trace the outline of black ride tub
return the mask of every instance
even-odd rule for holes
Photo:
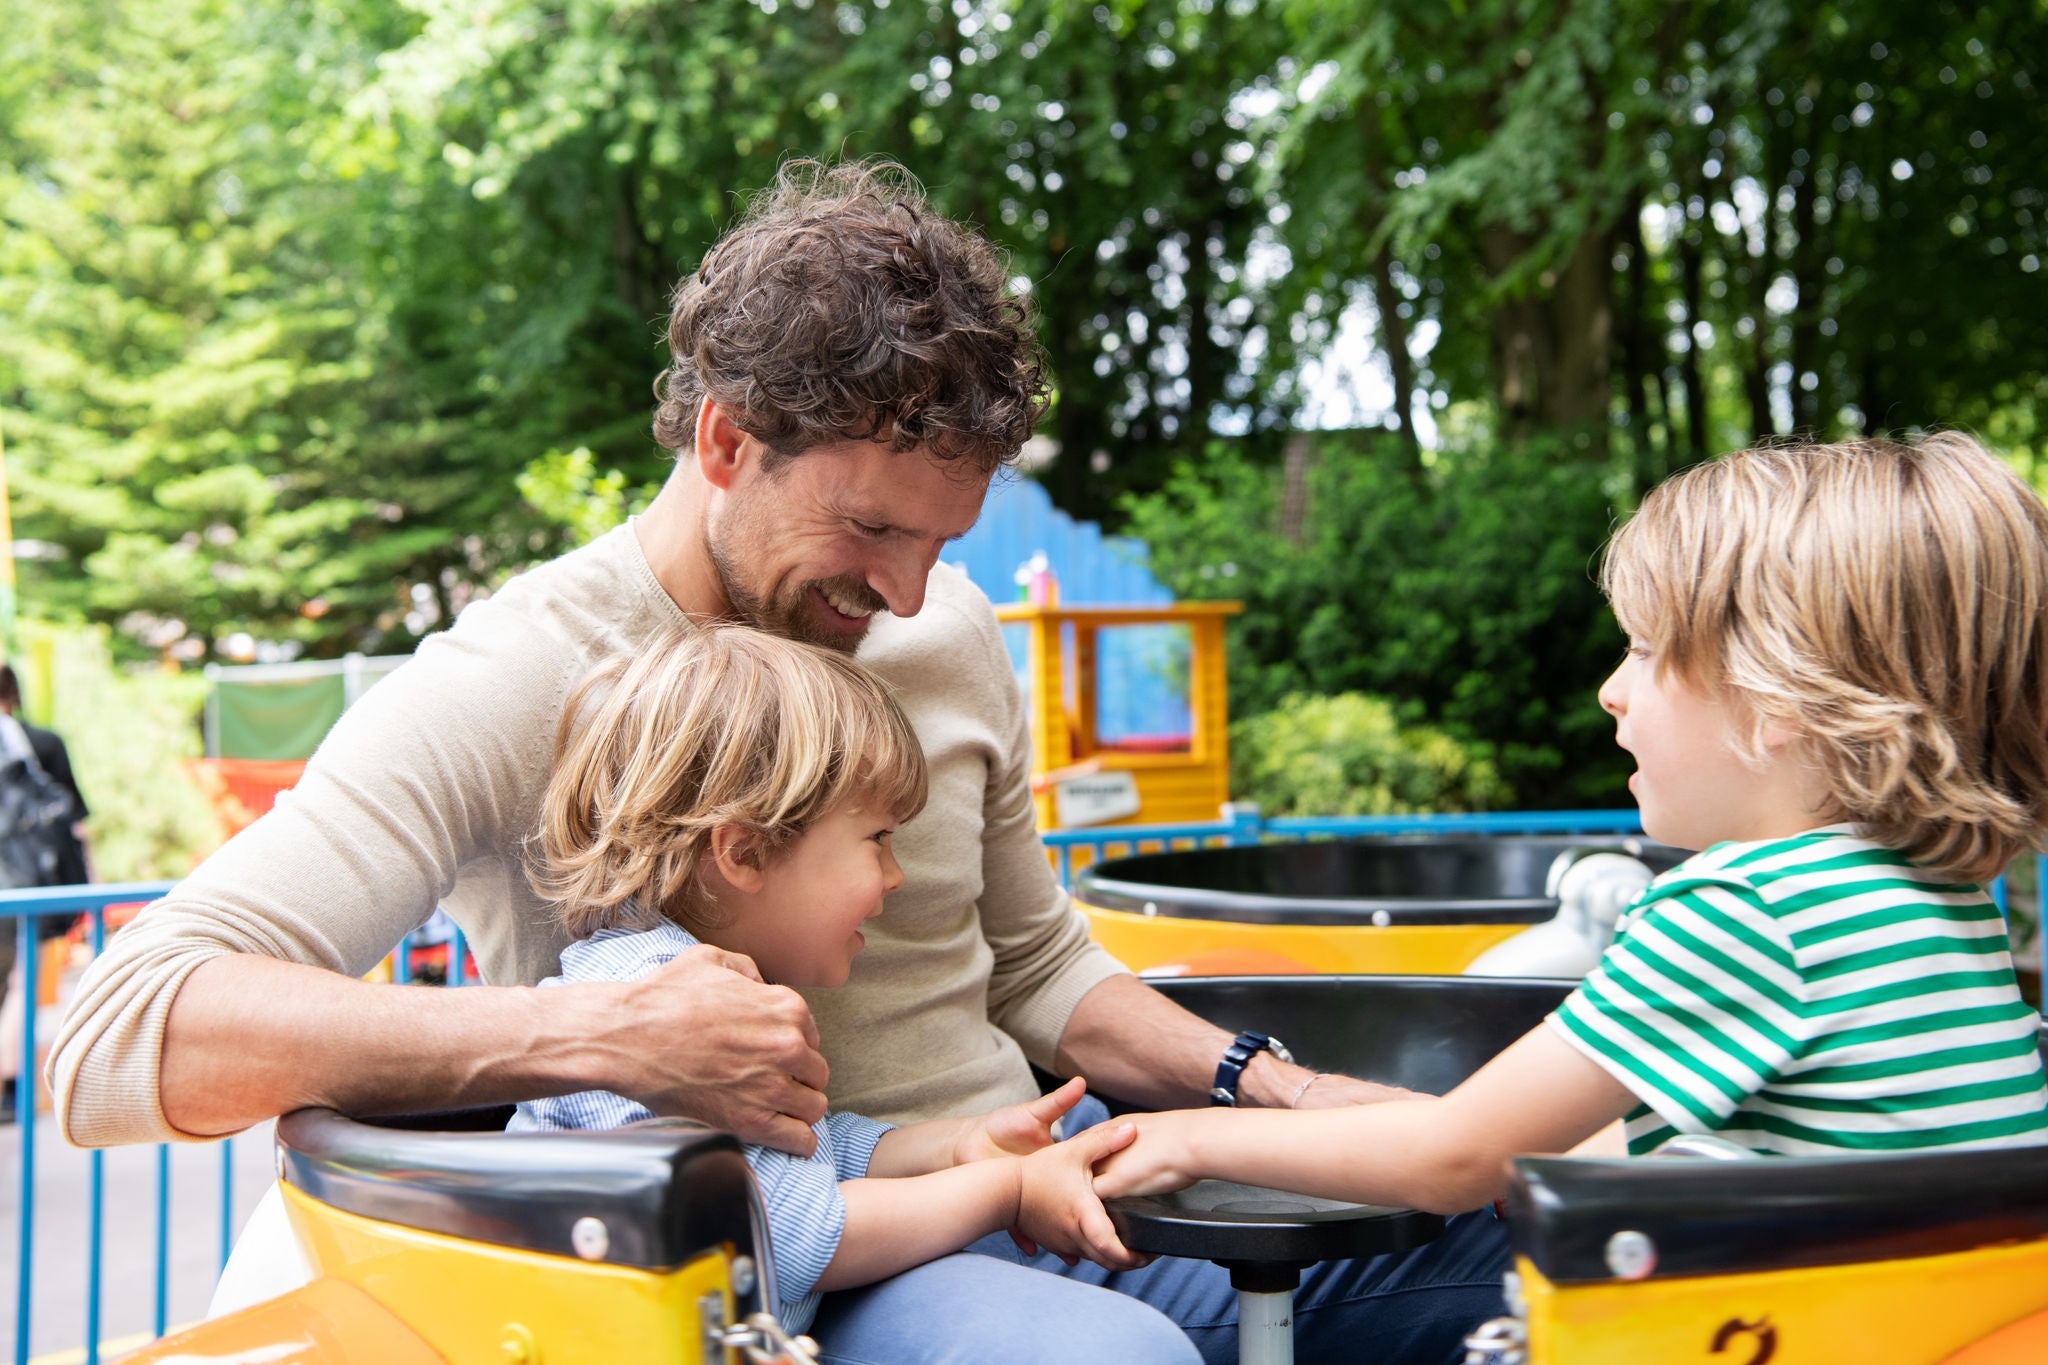
[[[1672,867],[1687,854],[1636,835],[1376,838],[1181,850],[1106,860],[1080,872],[1073,893],[1099,941],[1132,969],[1166,975],[1295,972],[1436,975],[1462,973],[1488,949],[1558,916],[1557,874],[1587,854],[1604,853],[1635,857],[1653,874]]]

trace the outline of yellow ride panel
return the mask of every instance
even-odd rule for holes
[[[628,1365],[632,1362],[697,1363],[705,1358],[699,1299],[717,1295],[723,1319],[730,1322],[734,1307],[728,1280],[729,1253],[711,1251],[670,1272],[655,1272],[485,1244],[371,1220],[333,1208],[286,1184],[282,1192],[293,1228],[318,1273],[356,1285],[405,1323],[452,1365]]]
[[[1529,1365],[1661,1365],[1695,1361],[1707,1365],[1938,1365],[1959,1350],[2048,1305],[2048,1239],[1936,1256],[1737,1275],[1553,1286],[1525,1260],[1517,1259],[1529,1323]]]
[[[1101,909],[1076,902],[1089,919],[1092,937],[1116,958],[1135,971],[1232,951],[1279,954],[1312,972],[1417,975],[1456,975],[1487,949],[1532,926],[1525,924],[1340,925],[1270,924],[1159,916]]]

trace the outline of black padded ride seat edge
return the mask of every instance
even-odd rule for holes
[[[617,1130],[533,1133],[409,1131],[352,1120],[324,1108],[286,1114],[277,1125],[281,1179],[320,1202],[365,1218],[500,1246],[646,1269],[670,1269],[722,1244],[752,1254],[751,1177],[736,1138],[678,1120],[658,1120]],[[602,1256],[580,1255],[571,1230],[584,1217],[603,1222]]]
[[[1518,1158],[1508,1200],[1509,1222],[1514,1248],[1554,1283],[1617,1280],[1605,1262],[1608,1239],[1621,1230],[1642,1233],[1655,1244],[1655,1278],[1762,1272],[1920,1257],[2048,1237],[2048,1146],[1912,1154],[1724,1161],[1704,1158]]]

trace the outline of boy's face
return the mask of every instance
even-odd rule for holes
[[[853,803],[832,810],[761,869],[756,886],[720,890],[720,918],[727,922],[706,937],[716,945],[751,957],[767,982],[795,987],[825,987],[843,985],[865,941],[859,926],[881,912],[884,895],[902,886],[904,877],[889,844],[897,822],[871,805]]]
[[[1626,656],[1598,692],[1600,703],[1617,720],[1616,742],[1635,757],[1636,770],[1627,783],[1639,806],[1643,828],[1652,838],[1682,849],[1697,851],[1717,842],[1785,837],[1811,827],[1819,821],[1806,806],[1806,780],[1791,756],[1770,750],[1770,736],[1764,737],[1768,756],[1760,766],[1742,756],[1747,717],[1725,692],[1706,693],[1681,680],[1673,669],[1659,668],[1652,649],[1633,639]]]

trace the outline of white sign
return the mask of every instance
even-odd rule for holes
[[[1101,824],[1135,814],[1139,811],[1140,801],[1134,774],[1128,771],[1109,771],[1059,781],[1054,787],[1055,824],[1064,828]]]

